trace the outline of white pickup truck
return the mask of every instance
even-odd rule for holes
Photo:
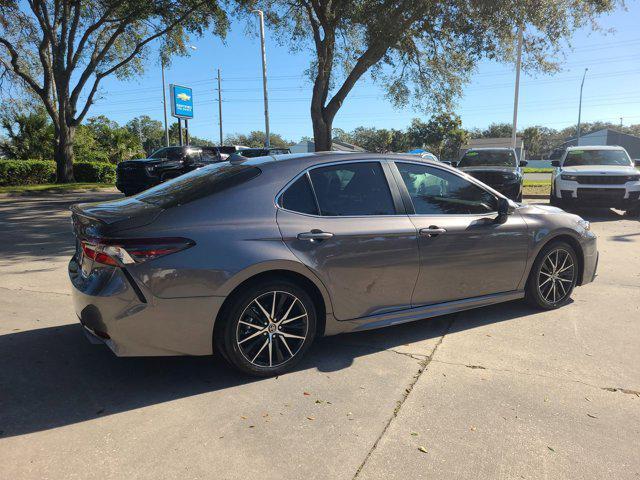
[[[555,169],[552,175],[552,184],[550,200],[551,204],[562,208],[579,207],[596,207],[615,208],[626,210],[629,215],[640,215],[640,173],[624,148],[615,146],[581,146],[567,148],[561,159],[552,162]]]

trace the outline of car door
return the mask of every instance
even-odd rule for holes
[[[393,168],[394,176],[398,182],[410,217],[418,231],[418,238],[421,268],[412,299],[413,306],[433,304],[516,290],[524,273],[528,249],[528,240],[526,223],[517,212],[508,216],[505,223],[496,222],[498,198],[465,176],[431,165],[395,161]]]
[[[299,176],[280,195],[278,201],[277,221],[284,241],[294,255],[320,278],[330,293],[334,316],[341,321],[399,309],[410,308],[412,291],[419,271],[419,253],[415,226],[404,212],[399,192],[387,166],[377,161],[357,161],[317,166]]]

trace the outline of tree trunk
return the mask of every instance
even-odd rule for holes
[[[69,183],[74,182],[73,168],[74,154],[73,145],[74,147],[75,127],[71,127],[64,125],[62,125],[58,133],[58,137],[56,141],[54,157],[56,162],[56,183]]]
[[[331,151],[332,147],[332,122],[326,122],[323,117],[318,118],[312,115],[315,149],[316,152],[323,151]]]

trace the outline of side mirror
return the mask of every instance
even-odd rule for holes
[[[553,167],[559,167],[560,165],[560,161],[558,160],[553,160],[551,163]]]
[[[528,163],[527,161],[523,160],[519,162],[519,166],[522,167],[526,167]]]
[[[452,164],[452,162],[443,160],[440,161],[440,162],[447,165],[451,166]]]
[[[506,198],[500,197],[498,199],[498,215],[495,220],[496,223],[502,224],[506,222],[509,215],[513,213],[514,209],[509,201]]]
[[[450,165],[455,168],[459,167],[458,166],[459,162],[455,161],[451,161],[453,162],[450,162]]]

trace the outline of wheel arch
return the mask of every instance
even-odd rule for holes
[[[582,285],[584,272],[584,252],[578,239],[573,235],[565,231],[546,238],[538,244],[536,245],[535,254],[531,256],[530,262],[527,269],[526,275],[524,278],[523,287],[525,286],[529,279],[532,267],[542,251],[545,247],[552,243],[559,242],[564,242],[570,245],[575,251],[578,261],[578,278],[577,285]]]
[[[325,331],[327,314],[332,313],[332,309],[329,294],[320,280],[314,277],[307,268],[294,262],[286,262],[273,265],[261,265],[255,266],[234,276],[233,281],[227,282],[222,293],[226,298],[216,316],[214,324],[213,338],[219,337],[221,331],[225,324],[228,309],[238,294],[249,286],[261,282],[277,279],[288,280],[303,287],[311,297],[315,307],[317,316],[316,335],[323,336]]]

